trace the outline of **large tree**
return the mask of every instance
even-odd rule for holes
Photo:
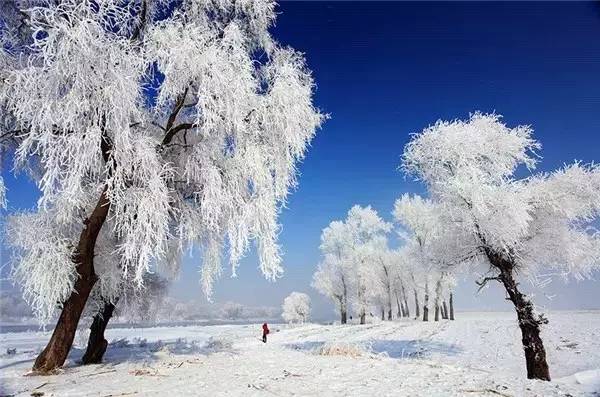
[[[268,0],[175,1],[65,0],[38,3],[15,14],[33,33],[31,45],[3,45],[3,59],[15,60],[1,73],[0,102],[3,118],[12,117],[15,128],[4,133],[17,138],[13,154],[16,168],[30,170],[42,192],[37,215],[43,225],[61,225],[56,234],[46,230],[54,254],[23,255],[39,259],[17,262],[17,272],[37,312],[50,313],[59,301],[61,313],[50,341],[34,363],[34,370],[48,372],[63,364],[69,351],[81,313],[99,278],[95,259],[98,244],[116,238],[115,263],[107,263],[106,274],[125,274],[141,287],[151,266],[164,264],[170,252],[179,252],[190,246],[199,246],[203,256],[202,285],[208,295],[221,271],[221,255],[227,246],[233,272],[252,239],[256,241],[262,273],[273,280],[283,272],[277,242],[279,209],[296,182],[296,165],[324,117],[312,105],[313,81],[300,53],[278,44],[267,31],[275,20],[274,3]],[[64,276],[47,274],[48,257],[61,259],[52,265]]]
[[[403,166],[406,171],[425,183],[433,201],[438,208],[437,218],[446,237],[437,252],[447,254],[445,264],[449,266],[472,262],[480,263],[489,269],[489,275],[481,283],[495,280],[503,286],[516,311],[524,348],[528,378],[550,380],[545,349],[540,336],[540,326],[548,321],[544,317],[535,313],[533,301],[519,287],[517,276],[529,276],[533,280],[536,273],[550,268],[557,269],[565,276],[584,277],[600,263],[600,239],[592,224],[600,214],[600,168],[595,165],[570,164],[553,172],[519,177],[519,167],[533,169],[539,157],[535,153],[541,146],[532,136],[532,129],[527,126],[507,127],[498,115],[475,113],[468,120],[440,121],[413,136],[403,153]]]

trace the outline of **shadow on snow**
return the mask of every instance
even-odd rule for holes
[[[144,339],[135,338],[131,341],[124,339],[114,340],[110,342],[104,357],[103,363],[108,364],[118,364],[126,362],[143,362],[159,360],[159,355],[163,353],[175,355],[209,355],[214,353],[225,352],[233,354],[239,354],[236,350],[232,348],[232,343],[225,340],[211,338],[199,341],[193,340],[189,341],[183,337],[173,341],[164,341],[148,342]],[[86,349],[73,348],[69,357],[70,367],[81,365],[81,359]]]
[[[462,349],[455,345],[439,342],[420,340],[398,340],[376,339],[362,342],[348,342],[347,344],[360,346],[364,350],[371,353],[384,355],[391,358],[398,359],[425,358],[432,354],[445,355],[452,356],[460,353]],[[301,343],[287,344],[284,347],[295,350],[310,352],[315,352],[326,344],[324,341],[309,341]],[[341,342],[342,345],[347,342]]]

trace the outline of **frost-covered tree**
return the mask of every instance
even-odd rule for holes
[[[359,317],[361,324],[365,324],[366,314],[371,306],[376,295],[374,270],[376,266],[377,256],[384,245],[385,235],[391,229],[391,225],[383,220],[371,206],[363,207],[356,205],[349,210],[345,223],[348,229],[349,255],[353,267],[352,290],[351,300],[353,308]]]
[[[386,236],[380,236],[376,244],[374,244],[374,249],[372,253],[373,262],[372,273],[372,286],[377,303],[381,306],[384,314],[382,320],[392,320],[393,316],[393,302],[396,301],[398,305],[401,305],[400,298],[402,292],[401,287],[398,283],[401,283],[400,274],[397,268],[398,265],[395,253],[389,248]],[[396,287],[400,287],[399,291]],[[401,313],[404,310],[400,309]]]
[[[439,216],[439,208],[431,200],[425,199],[418,195],[405,194],[395,202],[393,213],[395,219],[401,226],[399,232],[404,241],[403,256],[411,270],[410,275],[414,291],[417,318],[419,317],[417,289],[422,289],[424,298],[423,303],[423,321],[429,321],[429,301],[431,294],[431,289],[436,271],[438,269],[439,259],[435,257],[435,244],[439,244],[444,235],[444,231],[440,229]]]
[[[332,300],[337,308],[340,312],[341,321],[342,325],[347,323],[347,315],[349,308],[349,300],[352,281],[354,276],[353,272],[352,249],[349,230],[347,225],[342,221],[333,221],[322,231],[320,248],[323,258],[322,262],[318,266],[317,270],[313,276],[312,286],[319,292]]]
[[[336,308],[340,314],[340,320],[341,324],[347,324],[347,319],[349,284],[350,276],[346,274],[343,265],[327,256],[323,261],[319,263],[317,269],[313,275],[311,286],[319,292],[332,300]]]
[[[3,125],[13,126],[2,134],[13,137],[15,168],[29,171],[42,191],[35,225],[59,225],[57,230],[22,229],[19,233],[45,237],[32,251],[25,245],[15,270],[36,313],[47,315],[58,307],[62,310],[51,339],[34,364],[36,371],[50,371],[63,364],[72,343],[80,316],[100,276],[96,256],[100,246],[116,238],[115,262],[106,261],[103,273],[121,275],[141,286],[153,265],[170,266],[166,258],[191,246],[199,246],[203,257],[202,286],[210,295],[214,279],[221,274],[221,257],[226,246],[233,272],[252,239],[257,243],[261,271],[271,280],[283,272],[276,238],[279,231],[276,214],[295,184],[296,165],[324,117],[312,105],[313,82],[302,55],[275,42],[268,30],[275,18],[273,1],[193,0],[174,2],[159,0],[65,0],[58,2],[24,2],[16,13],[2,13],[0,26],[17,26],[14,17],[24,24],[31,44],[16,40],[3,47],[0,98]]]
[[[410,311],[408,303],[408,294],[412,285],[412,280],[416,281],[414,275],[413,270],[410,265],[409,259],[405,252],[405,247],[401,247],[390,252],[391,282],[391,286],[397,307],[397,318],[410,317]],[[419,315],[419,303],[416,291],[417,286],[416,282],[413,288],[414,294],[416,312],[417,318]]]
[[[482,282],[497,281],[505,288],[507,297],[514,305],[522,335],[528,378],[550,380],[545,350],[540,335],[540,326],[548,321],[544,317],[536,314],[531,298],[519,290],[517,276],[528,277],[534,281],[537,273],[552,269],[564,276],[585,277],[600,263],[600,236],[592,224],[600,216],[600,166],[575,163],[552,172],[520,178],[515,174],[519,167],[533,169],[539,157],[535,153],[541,146],[532,136],[532,129],[527,126],[507,127],[498,115],[475,113],[468,120],[440,121],[416,134],[405,148],[403,156],[403,166],[406,172],[425,183],[433,200],[440,208],[438,218],[448,238],[444,250],[450,258],[446,262],[448,266],[476,262],[484,265],[491,272]]]
[[[223,318],[234,320],[241,319],[244,315],[244,306],[236,302],[226,302],[223,306],[221,310]]]
[[[292,292],[289,296],[285,298],[282,307],[282,318],[289,323],[304,323],[308,321],[310,317],[311,305],[310,298],[307,294],[298,292]]]

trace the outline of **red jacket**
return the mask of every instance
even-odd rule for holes
[[[268,327],[267,323],[264,323],[262,326],[264,336],[265,335],[269,334],[270,331]]]

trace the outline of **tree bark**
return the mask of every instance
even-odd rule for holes
[[[547,362],[545,349],[540,334],[542,324],[547,324],[547,320],[542,316],[536,316],[534,312],[533,304],[526,295],[522,294],[518,288],[518,284],[514,278],[514,270],[515,266],[514,262],[490,250],[486,250],[486,254],[491,264],[497,268],[500,272],[498,279],[504,286],[508,295],[508,299],[512,302],[516,310],[519,326],[521,330],[528,378],[550,381],[549,368]]]
[[[108,346],[108,342],[104,337],[104,333],[109,322],[113,314],[115,307],[114,303],[106,302],[103,306],[102,310],[94,316],[93,322],[90,328],[90,334],[86,351],[82,359],[83,365],[101,363],[104,355]]]
[[[382,305],[381,312],[381,320],[384,321],[385,321],[385,309]]]
[[[341,304],[341,320],[342,324],[346,324],[347,322],[347,317],[348,299],[346,282],[344,276],[342,276],[343,292],[343,294]]]
[[[451,320],[455,320],[454,313],[453,298],[453,294],[454,293],[450,292],[449,299],[449,319]]]
[[[428,282],[426,282],[425,287],[425,292],[423,308],[423,321],[428,321],[428,311],[429,295],[429,291]]]
[[[402,317],[407,317],[406,309],[402,302],[400,302],[401,311]]]
[[[435,294],[436,292],[434,305],[435,307],[435,316],[434,320],[439,322],[440,302],[440,298],[442,286],[441,285],[441,278],[437,280],[436,287]]]
[[[402,318],[403,316],[404,307],[402,306],[398,296],[397,291],[395,295],[396,295],[397,309],[397,316],[398,318]]]
[[[402,294],[404,305],[405,315],[406,317],[410,317],[410,313],[407,298],[406,292],[403,282],[401,286],[402,290]]]
[[[80,236],[77,248],[73,258],[79,277],[75,283],[73,292],[64,303],[59,319],[50,340],[45,348],[36,359],[33,368],[33,372],[44,373],[52,372],[63,365],[71,348],[79,320],[91,291],[97,280],[93,264],[95,243],[101,229],[107,217],[110,203],[106,195],[107,187],[105,187],[90,217],[84,221],[85,226]]]
[[[446,301],[447,300],[443,300],[442,305],[442,318],[447,320],[448,318],[448,307]]]
[[[366,314],[364,310],[362,310],[360,314],[360,324],[362,325],[366,323]]]
[[[416,288],[414,289],[413,290],[414,294],[415,306],[415,315],[416,315],[415,319],[418,319],[420,316],[420,306],[419,302],[418,295]]]
[[[389,321],[393,320],[392,319],[392,289],[391,285],[390,274],[385,264],[383,264],[383,268],[385,273],[386,279],[386,285],[388,298],[387,302],[388,306],[388,312],[387,316]]]

